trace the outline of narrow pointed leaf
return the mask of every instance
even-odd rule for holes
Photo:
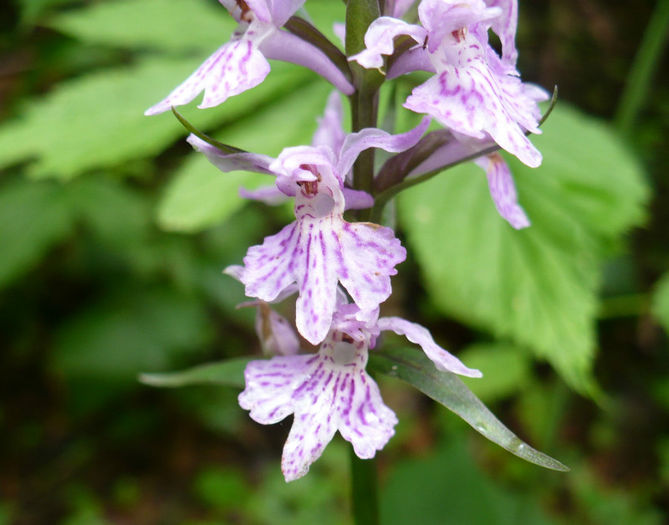
[[[252,358],[234,358],[218,362],[201,365],[181,371],[168,373],[144,373],[139,375],[139,381],[145,384],[158,387],[179,387],[193,385],[212,384],[243,388],[244,384],[244,370],[247,364]]]
[[[439,371],[424,354],[403,348],[396,348],[371,353],[369,362],[371,369],[400,379],[410,384],[458,415],[485,437],[517,456],[527,461],[552,470],[569,471],[568,467],[547,455],[532,448],[501,423],[455,374]]]

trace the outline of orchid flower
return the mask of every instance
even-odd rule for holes
[[[538,126],[540,114],[537,102],[547,98],[546,92],[534,85],[522,83],[515,68],[516,57],[515,36],[517,21],[517,0],[477,0],[465,3],[454,0],[422,0],[418,9],[421,25],[413,25],[392,17],[381,17],[371,24],[365,37],[366,49],[350,58],[369,68],[383,66],[382,55],[391,55],[394,49],[393,40],[398,35],[408,35],[418,43],[397,58],[388,73],[389,78],[419,69],[434,72],[434,76],[415,88],[404,104],[407,109],[430,115],[452,131],[456,138],[470,147],[468,153],[491,140],[517,157],[528,166],[535,167],[541,163],[541,154],[526,137],[525,132],[540,133]],[[503,217],[515,228],[528,227],[529,221],[516,201],[516,194],[511,173],[501,157],[494,156],[476,163],[485,169],[494,203]],[[502,55],[501,59],[488,43],[487,28],[492,28],[502,40]]]
[[[352,444],[356,454],[363,459],[372,458],[393,436],[397,419],[393,411],[384,404],[377,384],[365,370],[370,349],[374,348],[376,340],[381,331],[390,330],[402,335],[420,346],[439,369],[471,377],[481,377],[480,371],[468,368],[458,359],[436,344],[428,331],[419,325],[397,318],[378,318],[378,308],[361,317],[358,307],[340,300],[334,313],[331,328],[317,353],[275,357],[269,360],[251,361],[245,369],[245,389],[238,397],[241,407],[250,411],[251,418],[262,424],[273,424],[294,413],[293,424],[283,450],[282,470],[287,482],[305,476],[312,463],[318,459],[337,431]]]
[[[337,283],[341,283],[362,311],[371,311],[388,298],[391,292],[390,277],[396,274],[395,266],[405,259],[406,252],[390,228],[368,223],[350,223],[343,219],[347,198],[352,205],[369,206],[371,197],[366,193],[345,188],[346,177],[360,152],[373,147],[393,152],[403,151],[416,144],[429,124],[427,117],[416,128],[404,134],[392,135],[372,127],[349,135],[338,133],[337,114],[327,111],[336,107],[332,96],[312,146],[287,147],[275,161],[266,156],[247,153],[226,154],[192,136],[189,141],[223,171],[247,169],[276,175],[276,187],[282,193],[295,198],[296,221],[286,226],[277,234],[267,237],[262,245],[251,247],[247,253],[240,279],[246,286],[245,295],[271,303],[287,288],[296,284],[300,293],[296,306],[296,323],[299,333],[313,344],[319,344],[327,335],[335,308]]]
[[[195,72],[164,99],[145,111],[146,116],[164,112],[175,106],[186,104],[191,101],[201,92],[205,92],[200,108],[207,108],[219,105],[231,96],[239,94],[260,84],[271,71],[267,58],[295,63],[311,69],[325,78],[345,94],[351,94],[354,89],[344,75],[319,48],[288,32],[280,29],[306,0],[219,0],[239,24],[230,41],[224,44],[211,55]]]

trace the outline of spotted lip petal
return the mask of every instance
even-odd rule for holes
[[[362,309],[373,309],[391,294],[390,276],[396,273],[395,266],[405,259],[406,252],[389,228],[361,223],[348,223],[340,216],[305,218],[288,225],[278,234],[266,238],[263,244],[249,249],[244,260],[245,271],[241,279],[246,286],[246,295],[268,301],[273,300],[287,286],[297,282],[300,294],[296,306],[296,323],[299,332],[313,344],[318,344],[326,335],[329,330],[335,306],[337,281],[343,285]]]
[[[282,468],[286,481],[292,481],[305,475],[312,463],[318,459],[337,431],[352,444],[355,452],[360,458],[372,458],[392,437],[397,420],[395,415],[383,402],[377,385],[365,371],[368,350],[364,343],[353,344],[343,341],[343,333],[334,329],[317,354],[274,358],[268,361],[254,361],[248,364],[245,372],[246,388],[239,396],[240,407],[250,411],[250,417],[262,424],[274,423],[294,413],[293,424],[283,450]]]

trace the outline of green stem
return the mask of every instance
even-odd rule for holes
[[[351,466],[352,490],[352,511],[355,525],[379,525],[379,517],[378,496],[376,462],[374,459],[361,459],[357,457],[352,447],[350,448]]]
[[[356,132],[368,127],[376,127],[378,114],[378,90],[383,81],[383,77],[378,71],[368,70],[353,62],[350,66],[356,91],[350,97],[352,117],[352,131]],[[348,0],[346,12],[346,55],[350,56],[359,52],[365,48],[364,36],[371,22],[380,16],[379,0]],[[371,193],[373,189],[374,167],[374,149],[369,149],[360,154],[353,167],[353,188]],[[368,220],[370,210],[361,210],[358,214],[358,220]]]
[[[623,134],[629,134],[649,92],[651,80],[661,57],[669,28],[669,0],[659,0],[652,14],[641,43],[627,77],[626,85],[620,100],[614,123]]]

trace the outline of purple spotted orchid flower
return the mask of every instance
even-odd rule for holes
[[[283,450],[282,470],[286,480],[291,481],[304,476],[312,463],[318,459],[337,431],[352,444],[356,454],[363,459],[372,458],[393,436],[397,419],[393,411],[383,403],[378,386],[365,370],[369,351],[373,348],[381,331],[389,330],[405,336],[422,348],[438,369],[472,377],[481,377],[480,371],[468,368],[462,362],[435,343],[428,330],[421,326],[396,317],[378,318],[378,309],[363,315],[355,304],[346,304],[341,294],[328,334],[317,353],[275,357],[269,360],[251,361],[245,369],[245,390],[238,396],[241,407],[250,411],[250,417],[262,424],[273,424],[294,413],[293,424]]]
[[[154,115],[168,110],[172,107],[188,103],[200,93],[205,92],[200,108],[207,108],[219,105],[231,96],[239,94],[260,84],[271,71],[267,58],[295,63],[311,69],[325,78],[345,94],[351,94],[354,88],[342,73],[319,48],[289,32],[279,30],[303,4],[305,0],[219,0],[239,24],[230,41],[220,47],[185,81],[171,92],[167,97],[146,111],[145,115]]]
[[[517,0],[476,0],[465,3],[457,0],[422,0],[418,9],[421,25],[412,25],[393,17],[381,17],[372,23],[365,37],[366,49],[351,58],[367,68],[383,67],[383,56],[394,52],[393,38],[400,35],[410,35],[418,44],[395,59],[388,73],[389,79],[416,70],[435,72],[434,76],[415,88],[403,106],[416,112],[429,114],[450,130],[463,147],[446,146],[432,155],[431,166],[453,162],[453,153],[459,149],[463,157],[484,149],[493,141],[532,168],[541,164],[541,155],[526,136],[526,132],[539,133],[538,123],[541,115],[537,103],[548,98],[547,92],[536,86],[522,82],[515,67],[517,56],[515,37],[517,22]],[[512,177],[507,165],[498,154],[477,161],[486,172],[492,197],[499,212],[515,228],[524,228],[530,223],[518,202]],[[498,56],[488,42],[488,28],[498,34],[502,43],[502,57]]]
[[[406,251],[391,229],[370,223],[350,223],[342,217],[347,207],[369,207],[374,202],[369,194],[345,188],[347,176],[360,152],[373,147],[392,152],[404,151],[417,143],[429,124],[427,117],[419,126],[404,134],[393,135],[370,127],[349,135],[338,132],[341,128],[336,109],[337,96],[332,96],[314,139],[314,145],[286,148],[275,161],[266,156],[247,153],[226,154],[191,135],[189,141],[223,171],[246,169],[276,175],[276,188],[285,195],[294,197],[296,220],[274,235],[266,237],[262,245],[250,247],[244,259],[244,268],[238,278],[244,283],[246,295],[270,303],[295,284],[300,292],[296,307],[296,323],[299,333],[312,344],[320,344],[329,331],[336,302],[337,284],[341,283],[362,311],[372,311],[391,294],[390,276],[397,274],[395,266],[405,259]]]

